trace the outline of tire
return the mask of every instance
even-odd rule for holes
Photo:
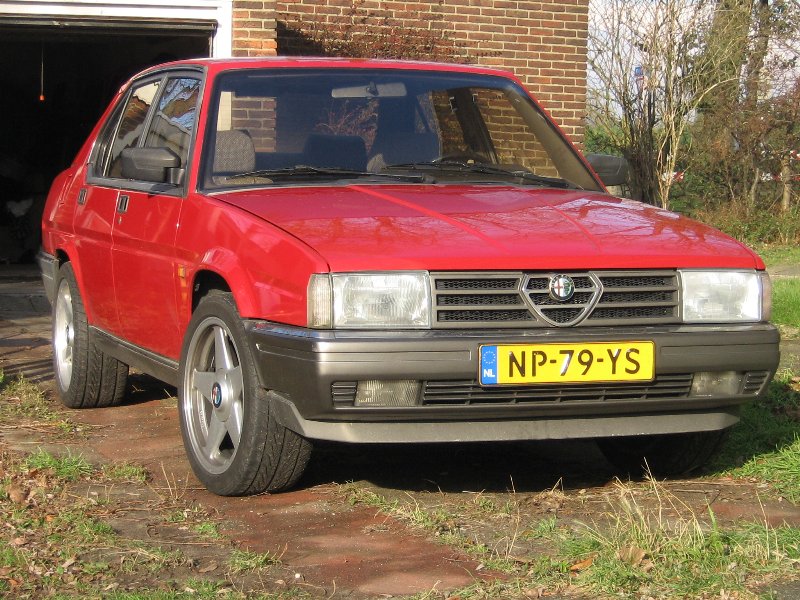
[[[618,438],[605,438],[596,440],[600,450],[612,465],[631,476],[636,477],[650,473],[654,476],[675,476],[687,474],[705,465],[724,441],[729,430],[724,430],[664,435],[622,437]]]
[[[106,407],[120,404],[124,399],[127,386],[128,366],[104,353],[95,344],[71,264],[67,262],[59,268],[56,294],[53,305],[53,359],[55,386],[62,403],[69,408],[91,408]]]
[[[247,340],[243,324],[231,294],[212,290],[200,302],[189,324],[181,353],[179,384],[179,407],[181,431],[188,459],[196,476],[211,492],[224,496],[234,496],[281,491],[292,487],[302,476],[311,454],[311,445],[309,441],[278,423],[273,414],[271,396],[260,384],[257,377],[254,358]]]

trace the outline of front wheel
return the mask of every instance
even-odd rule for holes
[[[634,477],[649,473],[655,476],[676,476],[686,474],[703,466],[713,455],[728,435],[728,429],[724,430],[662,435],[649,435],[598,439],[597,443],[600,449],[610,463]]]
[[[180,366],[179,406],[181,430],[189,462],[200,481],[213,493],[228,496],[255,494],[267,491],[281,491],[293,486],[300,478],[310,457],[311,445],[307,440],[277,422],[271,410],[271,399],[257,379],[254,359],[248,343],[242,322],[231,294],[213,291],[202,299],[189,324],[182,351]]]

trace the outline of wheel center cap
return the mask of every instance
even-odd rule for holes
[[[223,397],[222,388],[219,383],[214,383],[211,390],[211,401],[214,407],[218,409],[222,405]]]

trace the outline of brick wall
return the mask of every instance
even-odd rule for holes
[[[277,39],[276,2],[272,0],[233,0],[233,19],[232,54],[237,57],[258,56],[273,56],[277,54]]]
[[[267,6],[275,6],[277,14],[263,22],[277,28],[277,51],[281,54],[345,54],[347,48],[355,48],[351,55],[386,57],[392,56],[468,62],[512,70],[518,75],[565,131],[577,142],[582,142],[586,99],[586,41],[588,21],[588,0],[543,0],[536,2],[504,0],[438,0],[434,2],[359,0],[279,0],[275,3],[234,0],[235,29],[234,40],[235,52],[258,53],[259,37],[250,37],[256,32],[248,27],[256,20],[253,13],[268,14]],[[274,53],[274,48],[261,46],[261,54]],[[249,26],[240,32],[239,27],[246,22]]]

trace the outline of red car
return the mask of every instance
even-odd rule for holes
[[[406,443],[595,438],[613,464],[638,470],[645,456],[654,472],[679,473],[703,464],[737,418],[738,406],[762,394],[778,363],[778,333],[769,322],[770,288],[763,262],[752,251],[716,230],[663,210],[610,196],[593,170],[520,83],[507,73],[485,68],[411,62],[281,59],[184,61],[151,68],[132,79],[111,105],[72,164],[52,185],[43,220],[42,274],[53,305],[55,384],[67,407],[108,407],[124,400],[129,365],[178,386],[181,427],[189,461],[200,480],[214,493],[230,495],[287,489],[300,479],[315,440],[367,443]],[[622,165],[612,157],[602,166],[611,172]]]

